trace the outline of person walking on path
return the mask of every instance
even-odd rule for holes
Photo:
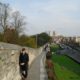
[[[26,48],[22,48],[22,49],[19,56],[19,65],[20,69],[21,79],[24,80],[27,78],[28,72],[28,68],[29,56],[25,49]]]

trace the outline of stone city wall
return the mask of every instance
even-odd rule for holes
[[[19,67],[18,63],[19,61],[19,53],[22,47],[18,46],[12,44],[0,43],[0,80],[20,80]],[[30,66],[32,62],[41,52],[42,50],[42,48],[37,49],[33,49],[31,48],[25,47],[27,52],[28,52],[30,60],[29,63]]]

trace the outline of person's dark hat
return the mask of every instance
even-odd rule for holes
[[[25,48],[22,48],[22,51],[25,51]]]

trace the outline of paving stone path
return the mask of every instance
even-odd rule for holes
[[[44,64],[45,60],[45,52],[42,52],[34,61],[30,67],[28,77],[26,80],[47,80],[47,74],[44,66],[45,62]]]

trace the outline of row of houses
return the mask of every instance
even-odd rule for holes
[[[52,37],[52,41],[56,43],[66,43],[70,42],[75,43],[79,43],[80,46],[80,37],[79,36],[77,37],[67,37],[60,35],[56,35],[55,33]]]

